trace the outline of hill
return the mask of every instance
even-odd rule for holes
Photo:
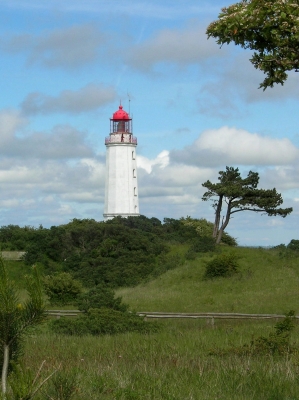
[[[278,313],[283,314],[292,309],[298,311],[299,256],[283,250],[275,249],[247,248],[237,247],[233,249],[226,247],[221,247],[222,252],[234,252],[239,256],[240,272],[229,278],[220,278],[209,280],[203,280],[206,261],[215,256],[212,252],[207,255],[200,255],[194,260],[188,260],[178,268],[168,271],[154,280],[133,288],[123,288],[118,290],[117,294],[122,296],[124,301],[130,304],[133,309],[140,311],[191,312],[229,312],[252,313]]]

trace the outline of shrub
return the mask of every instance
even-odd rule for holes
[[[143,320],[144,318],[129,312],[123,312],[111,309],[102,308],[100,309],[91,309],[86,313],[73,320],[62,318],[51,321],[51,328],[55,333],[60,334],[81,336],[88,334],[92,335],[117,334],[127,332],[136,332],[145,333],[156,332],[159,326],[155,323],[149,323]]]
[[[206,279],[210,279],[220,277],[228,277],[238,272],[239,271],[238,256],[234,253],[223,253],[218,255],[211,260],[206,263],[206,269],[204,277]]]
[[[288,245],[287,246],[288,249],[295,251],[299,251],[299,240],[292,239]]]
[[[124,312],[128,309],[128,305],[122,303],[121,297],[115,298],[115,294],[113,290],[103,284],[100,284],[91,289],[87,292],[82,294],[78,297],[77,304],[79,310],[87,312],[91,308],[95,309],[106,308],[110,308],[115,310]]]
[[[227,350],[218,350],[209,352],[212,355],[229,355],[233,354],[241,356],[246,355],[253,355],[257,356],[264,355],[284,355],[292,352],[297,351],[290,343],[290,335],[295,326],[294,321],[294,311],[290,311],[282,321],[277,323],[274,327],[274,332],[272,332],[267,336],[261,336],[253,340],[248,344],[238,347],[234,347]]]
[[[82,286],[81,282],[72,278],[71,274],[63,272],[65,273],[61,273],[54,275],[49,275],[45,277],[43,282],[44,284],[44,288],[46,293],[49,298],[51,304],[55,304],[64,305],[74,302],[82,291]]]
[[[225,244],[229,246],[236,246],[238,245],[237,240],[225,232],[224,231],[221,239],[221,243]]]
[[[278,254],[280,258],[287,259],[295,259],[298,257],[299,251],[299,240],[292,239],[288,245],[282,244],[275,246],[271,249],[278,251]]]

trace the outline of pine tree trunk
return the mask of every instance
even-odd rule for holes
[[[216,239],[218,234],[220,221],[221,216],[222,204],[223,199],[223,195],[220,195],[219,198],[215,213],[215,219],[213,233],[213,238],[215,238]]]
[[[226,215],[225,221],[222,224],[217,236],[216,240],[216,244],[219,244],[222,238],[222,235],[229,222],[231,213],[231,200],[228,204]]]
[[[2,375],[1,381],[2,389],[2,394],[4,395],[4,399],[7,389],[7,376],[8,372],[9,356],[9,345],[4,345],[3,348],[3,356]]]

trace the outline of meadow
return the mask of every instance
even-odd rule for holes
[[[74,385],[73,397],[53,396],[53,384],[46,385],[38,399],[107,399],[199,400],[203,399],[270,400],[299,400],[299,354],[298,325],[292,333],[290,342],[294,350],[281,353],[265,352],[247,354],[239,350],[260,336],[267,338],[274,330],[276,320],[254,321],[216,320],[214,326],[203,320],[162,320],[160,332],[148,334],[130,333],[112,336],[108,335],[96,337],[88,336],[81,337],[55,335],[49,331],[46,324],[27,340],[24,356],[25,365],[35,370],[46,359],[43,375],[59,367],[56,384],[66,387]],[[119,288],[117,292],[129,306],[131,310],[142,311],[272,313],[283,314],[291,310],[298,311],[299,259],[289,254],[281,254],[279,250],[222,247],[221,251],[235,252],[239,255],[240,272],[231,278],[203,279],[205,263],[213,254],[199,255],[193,260],[186,260],[182,266],[168,271],[160,276],[134,287]]]

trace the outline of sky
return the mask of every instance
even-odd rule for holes
[[[220,48],[212,37],[208,40],[205,32],[209,23],[216,19],[222,7],[232,4],[230,0],[112,0],[0,0],[0,202],[0,226],[11,225],[45,227],[67,223],[75,218],[91,218],[99,221],[103,220],[105,181],[105,137],[109,135],[111,117],[121,103],[133,118],[133,133],[138,139],[137,153],[140,214],[161,219],[186,217],[214,219],[214,211],[210,203],[201,201],[204,190],[201,184],[208,180],[217,183],[218,173],[228,166],[238,167],[244,177],[251,171],[259,172],[261,189],[275,189],[283,195],[283,207],[293,207],[293,213],[285,218],[243,212],[235,214],[226,231],[236,238],[240,245],[255,246],[272,246],[298,239],[299,211],[299,130],[298,126],[299,74],[291,72],[284,86],[278,85],[265,91],[257,88],[265,76],[248,62],[251,53],[231,44]]]

